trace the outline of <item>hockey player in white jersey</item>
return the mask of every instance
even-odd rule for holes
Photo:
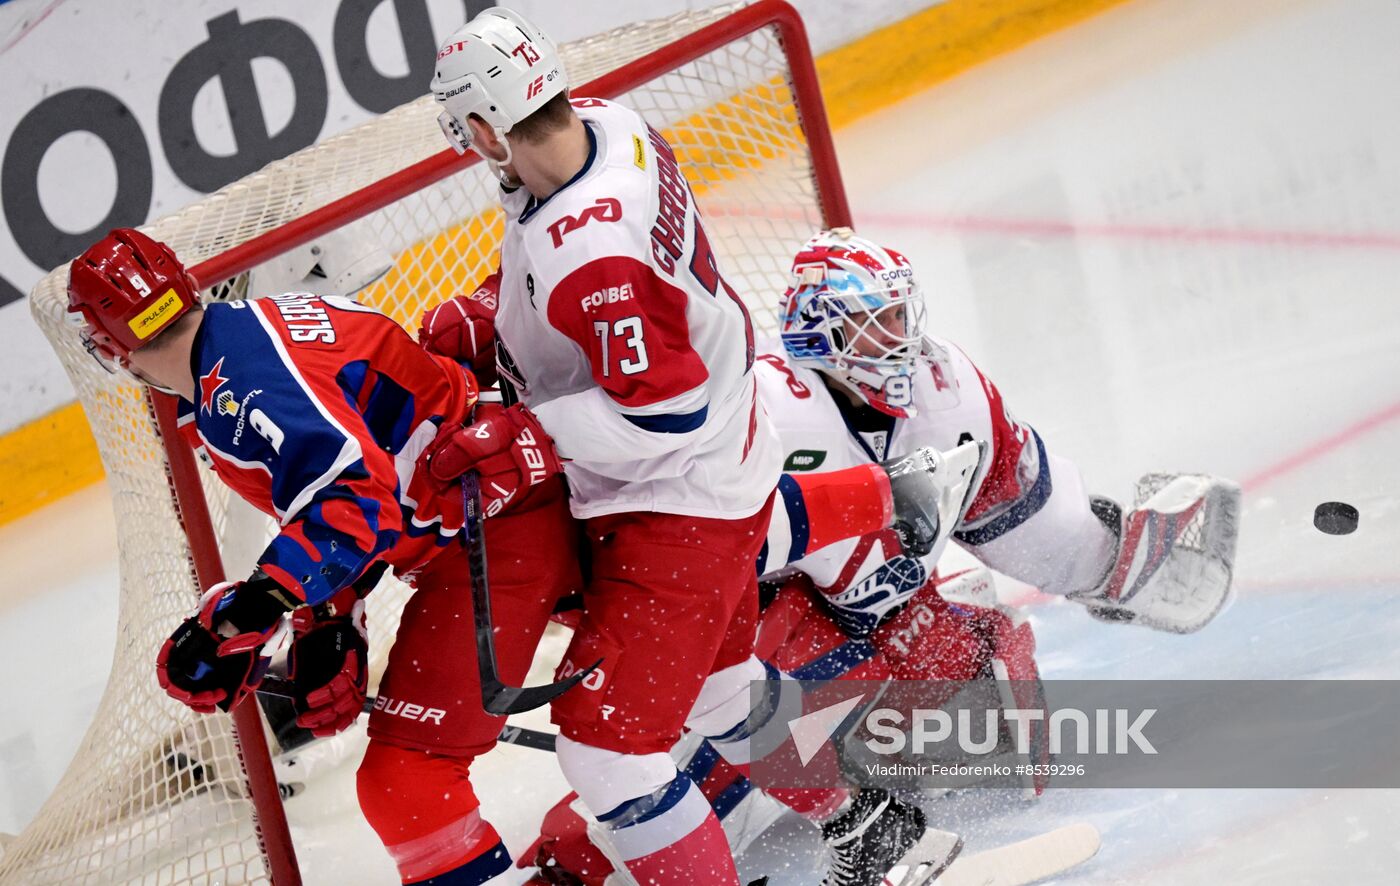
[[[476,150],[500,176],[505,216],[496,329],[500,369],[520,403],[435,444],[442,457],[479,450],[473,440],[529,437],[554,444],[570,489],[572,514],[585,523],[590,571],[582,618],[560,670],[565,675],[604,661],[595,676],[555,702],[551,716],[560,729],[557,757],[567,778],[604,827],[627,870],[640,882],[734,884],[738,880],[722,829],[704,797],[667,754],[685,726],[710,736],[733,732],[747,719],[749,681],[767,674],[752,652],[759,607],[754,563],[764,539],[781,465],[776,437],[756,397],[753,331],[743,303],[723,277],[691,192],[665,139],[625,106],[594,99],[568,100],[564,70],[552,43],[528,21],[507,10],[492,8],[449,38],[439,51],[433,87],[447,137],[459,151]],[[737,737],[724,747],[743,765],[747,742]],[[456,470],[473,466],[457,457]]]

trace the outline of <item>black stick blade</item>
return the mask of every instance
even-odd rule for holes
[[[483,708],[489,713],[496,715],[509,715],[518,714],[544,706],[578,684],[602,664],[602,658],[595,663],[563,680],[541,686],[529,687],[512,687],[497,681],[490,682],[483,680],[482,691]]]

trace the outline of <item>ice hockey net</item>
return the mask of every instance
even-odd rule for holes
[[[29,827],[2,850],[0,881],[45,884],[298,882],[299,877],[255,706],[241,706],[242,716],[197,716],[165,697],[155,682],[152,661],[162,639],[191,609],[201,584],[246,573],[268,527],[239,518],[225,488],[178,446],[163,446],[156,406],[140,388],[107,373],[83,352],[65,316],[66,267],[46,276],[32,293],[32,311],[70,373],[99,445],[118,523],[121,584],[117,647],[107,689],[72,765]],[[764,0],[630,26],[562,47],[575,95],[617,98],[640,112],[671,141],[701,204],[728,278],[748,301],[757,325],[771,332],[774,306],[793,250],[819,226],[850,224],[807,42],[794,9],[778,0]],[[483,165],[445,150],[430,96],[277,162],[146,228],[171,245],[206,286],[205,298],[245,295],[248,268],[362,217],[398,258],[390,274],[361,297],[413,328],[423,309],[456,292],[466,291],[489,272],[502,224],[494,183]],[[408,589],[388,582],[371,596],[371,645],[381,663]]]

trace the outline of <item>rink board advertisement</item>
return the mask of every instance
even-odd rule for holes
[[[470,16],[494,4],[485,0],[353,0],[291,4],[260,0],[206,0],[179,4],[90,0],[13,0],[0,6],[0,79],[7,87],[0,123],[0,203],[0,318],[7,347],[0,352],[1,433],[71,400],[71,390],[54,356],[17,304],[44,273],[66,262],[113,226],[138,224],[169,213],[301,148],[425,94],[437,43]],[[510,6],[536,18],[561,43],[636,21],[717,5],[715,0],[624,0],[594,8],[536,0],[516,0]],[[935,5],[935,0],[900,0],[864,16],[857,27],[814,29],[818,38],[834,46],[920,8]],[[832,21],[830,0],[797,3],[813,21]]]
[[[851,783],[905,791],[942,791],[965,788],[1026,790],[1037,788],[1400,788],[1400,757],[1395,754],[1394,736],[1400,731],[1400,681],[1238,680],[1128,681],[1057,680],[1047,681],[900,682],[838,681],[803,683],[800,707],[790,697],[798,681],[754,682],[750,692],[756,709],[776,712],[755,738],[752,780],[761,787],[816,788]]]

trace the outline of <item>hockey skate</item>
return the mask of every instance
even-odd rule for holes
[[[1099,496],[1090,501],[1095,514],[1119,538],[1118,555],[1097,588],[1068,595],[1083,604],[1095,618],[1105,621],[1129,622],[1165,631],[1189,634],[1202,628],[1222,610],[1229,599],[1238,532],[1241,492],[1235,483],[1205,475],[1147,474],[1137,484],[1137,505],[1125,515],[1115,502]]]
[[[909,872],[894,885],[909,886],[930,882],[956,858],[962,847],[962,839],[955,834],[927,828],[924,813],[916,806],[904,802],[879,789],[866,788],[856,795],[848,810],[822,825],[822,835],[828,849],[830,868],[821,886],[880,886],[894,868],[904,868]]]
[[[889,474],[895,515],[894,527],[907,554],[916,557],[924,557],[941,550],[972,504],[988,467],[989,445],[981,441],[971,441],[946,452],[927,447],[918,449],[904,456],[884,461],[879,465]]]

